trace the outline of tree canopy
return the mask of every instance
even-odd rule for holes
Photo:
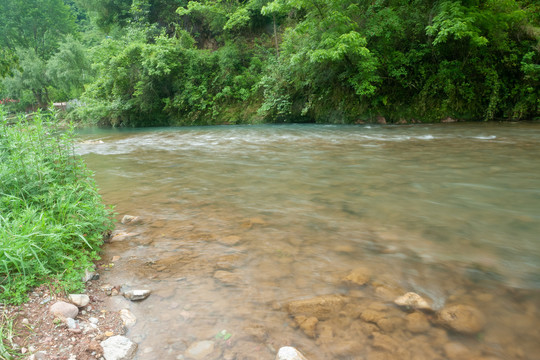
[[[148,125],[294,121],[349,123],[372,120],[382,116],[391,122],[436,121],[449,117],[468,120],[531,119],[540,115],[540,4],[531,0],[243,0],[27,0],[5,0],[0,6],[0,76],[6,76],[0,87],[0,97],[10,96],[42,105],[49,101],[65,101],[78,98],[77,107],[70,115],[78,119],[112,125],[144,126]]]

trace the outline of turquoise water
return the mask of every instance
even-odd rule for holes
[[[221,326],[233,326],[249,315],[277,325],[288,314],[275,315],[275,304],[301,298],[344,291],[339,283],[340,276],[360,264],[393,281],[403,290],[421,292],[441,308],[460,289],[493,293],[498,302],[492,306],[521,311],[509,292],[523,291],[536,302],[540,283],[540,124],[458,124],[398,126],[325,126],[321,125],[237,126],[82,131],[77,150],[95,173],[105,201],[115,205],[120,218],[123,214],[139,215],[146,219],[134,241],[110,244],[105,254],[123,256],[110,280],[132,285],[145,284],[159,291],[185,280],[184,291],[168,293],[151,306],[166,306],[192,314],[201,302],[213,309],[197,322],[190,317],[187,326],[204,329],[191,340],[204,339]],[[230,264],[223,267],[242,280],[224,285],[215,278],[224,256],[231,256]],[[158,340],[147,334],[155,332],[149,322],[132,330],[148,348]],[[326,349],[299,334],[297,340],[313,358]],[[219,241],[227,235],[241,239],[232,245]],[[176,261],[165,262],[166,271],[154,264],[176,255]],[[171,345],[169,352],[184,351]],[[234,310],[249,297],[243,309]],[[516,335],[516,330],[509,327],[507,331]]]

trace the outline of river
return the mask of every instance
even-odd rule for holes
[[[104,280],[127,289],[149,288],[153,295],[139,303],[129,303],[118,296],[110,298],[113,310],[128,306],[139,320],[127,335],[140,344],[137,359],[183,359],[189,346],[209,339],[214,348],[208,359],[274,359],[276,350],[285,345],[295,346],[309,359],[540,359],[540,160],[540,123],[459,124],[386,126],[277,125],[103,130],[91,129],[81,131],[77,149],[94,173],[105,203],[114,205],[118,220],[125,214],[140,216],[143,222],[137,225],[118,224],[117,232],[129,235],[116,237],[104,247],[103,260],[115,264],[103,276]],[[393,304],[394,297],[413,291],[428,299],[435,312],[451,304],[465,304],[481,311],[486,324],[478,334],[465,335],[442,326],[433,312],[419,314],[428,323],[422,330],[409,326],[409,312]],[[291,311],[291,302],[335,296],[343,302],[337,311],[308,320]],[[369,282],[361,286],[344,279],[357,268],[368,271]],[[364,310],[372,310],[379,318],[369,318]]]

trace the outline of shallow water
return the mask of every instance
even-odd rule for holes
[[[110,298],[112,308],[129,307],[139,320],[128,334],[139,343],[138,359],[180,359],[190,345],[202,340],[214,340],[216,349],[208,358],[241,359],[274,359],[276,348],[293,344],[310,359],[430,359],[463,358],[540,359],[540,336],[537,329],[540,317],[540,168],[538,159],[540,124],[452,124],[423,126],[318,126],[314,125],[252,126],[83,131],[78,149],[94,172],[105,202],[114,205],[119,219],[125,214],[142,216],[143,225],[118,225],[118,230],[132,234],[124,239],[117,238],[105,248],[104,260],[121,257],[104,277],[110,284],[153,289],[153,296],[140,303],[126,303],[119,297]],[[429,330],[410,332],[405,325],[407,313],[393,304],[393,298],[411,290],[431,300],[436,310],[455,303],[472,305],[483,312],[488,323],[480,334],[468,336],[446,330],[428,312]],[[312,330],[297,328],[300,321],[287,311],[289,302],[329,294],[339,295],[346,305],[336,313],[321,319]],[[343,282],[344,277],[357,267],[370,268],[371,282],[360,287]],[[386,327],[382,321],[366,321],[361,309],[373,309],[401,326]],[[454,354],[456,346],[466,353]]]

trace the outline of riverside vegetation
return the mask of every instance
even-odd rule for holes
[[[5,0],[0,3],[0,83],[0,98],[20,101],[10,103],[11,108],[45,107],[49,102],[69,101],[70,117],[85,123],[115,126],[134,126],[280,122],[356,123],[364,121],[415,122],[434,122],[448,118],[469,120],[534,119],[540,115],[540,5],[534,0],[337,0],[250,0],[246,1],[186,0]]]
[[[103,205],[90,171],[86,169],[84,162],[74,154],[72,129],[59,129],[52,114],[38,112],[30,122],[24,117],[19,117],[14,124],[8,124],[5,111],[0,107],[0,287],[0,303],[21,303],[25,300],[30,289],[44,282],[54,281],[57,288],[75,292],[83,288],[82,276],[97,258],[104,233],[112,227],[111,210]]]

